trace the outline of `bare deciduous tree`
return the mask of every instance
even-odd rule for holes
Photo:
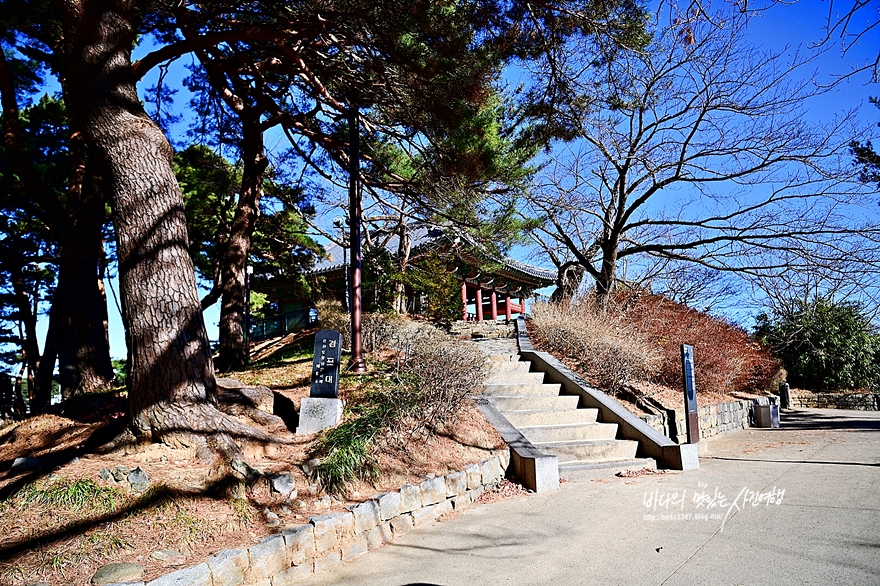
[[[762,276],[819,266],[829,270],[857,258],[873,263],[877,236],[876,205],[850,162],[848,144],[864,136],[849,112],[823,123],[809,121],[804,104],[828,90],[812,83],[809,69],[817,53],[795,49],[773,54],[750,45],[745,37],[750,14],[730,7],[710,15],[704,9],[677,13],[674,6],[660,11],[649,26],[655,38],[645,51],[621,52],[616,60],[583,72],[580,90],[593,96],[591,110],[585,115],[580,137],[556,150],[533,186],[527,212],[547,219],[533,234],[560,270],[574,263],[586,269],[600,296],[612,291],[624,258],[632,266],[658,259],[691,262],[717,270]]]

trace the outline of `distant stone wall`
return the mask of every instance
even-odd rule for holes
[[[830,408],[856,410],[880,410],[880,395],[873,393],[815,393],[803,391],[797,391],[790,394],[792,408]]]
[[[754,404],[766,405],[771,404],[778,404],[778,399],[774,397],[762,397],[751,400],[741,400],[699,407],[698,412],[701,439],[711,438],[731,431],[749,428]],[[645,415],[640,417],[655,429],[679,443],[687,442],[685,414],[684,409],[676,409],[675,414],[675,426],[670,426],[668,413]]]
[[[306,579],[314,573],[363,555],[418,527],[428,524],[445,514],[469,505],[487,489],[493,487],[504,477],[509,461],[509,451],[504,451],[478,464],[473,464],[461,471],[427,479],[417,485],[405,485],[398,491],[378,495],[369,500],[352,506],[346,511],[309,517],[309,523],[289,528],[245,549],[227,549],[210,558],[204,563],[167,574],[149,582],[146,586],[284,586]]]
[[[457,321],[452,323],[450,329],[450,334],[459,337],[466,337],[479,339],[492,338],[514,338],[515,327],[512,319],[510,322],[504,321],[482,320],[484,321]]]

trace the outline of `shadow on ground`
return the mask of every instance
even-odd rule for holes
[[[781,427],[772,431],[777,432],[815,430],[842,430],[865,431],[880,431],[880,412],[864,412],[844,411],[845,415],[833,413],[836,410],[784,410],[781,414]],[[853,413],[860,413],[854,417]]]

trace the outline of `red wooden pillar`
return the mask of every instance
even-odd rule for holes
[[[521,315],[525,316],[526,312],[525,302],[525,298],[519,298],[520,311]]]
[[[466,321],[468,319],[467,304],[467,282],[463,280],[461,288],[462,310],[462,320]]]
[[[478,283],[476,290],[476,318],[478,321],[482,321],[484,317],[483,314],[483,304],[482,306],[483,298],[483,292],[481,287]]]
[[[508,292],[505,296],[505,315],[507,320],[512,320],[511,302],[511,298]]]
[[[497,320],[498,315],[497,308],[497,297],[496,293],[493,289],[490,296],[491,302],[491,312],[493,321]]]

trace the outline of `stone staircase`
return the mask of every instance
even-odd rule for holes
[[[579,480],[609,476],[623,470],[656,469],[656,463],[651,458],[635,458],[639,442],[616,439],[618,424],[597,423],[598,409],[578,408],[579,397],[572,395],[561,395],[560,384],[544,384],[544,373],[530,371],[530,362],[520,361],[517,354],[493,354],[488,356],[488,376],[485,383],[484,397],[527,439],[542,453],[557,456],[559,463],[559,477],[568,480]]]

